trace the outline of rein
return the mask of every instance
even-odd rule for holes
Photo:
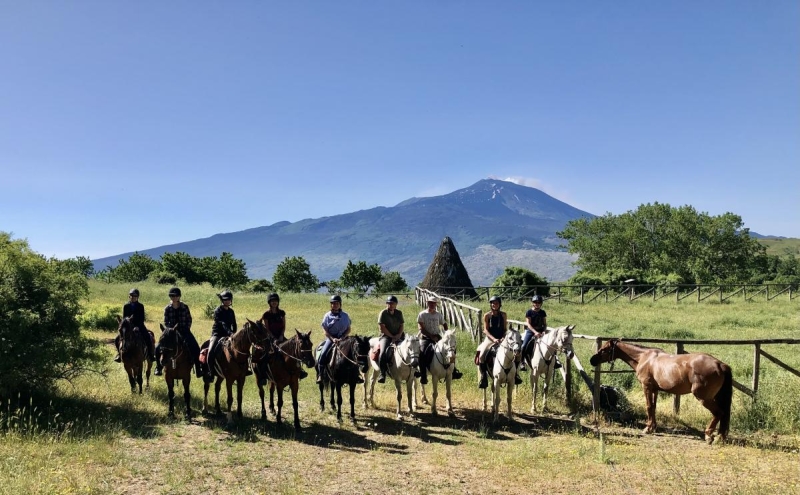
[[[514,353],[513,349],[506,344],[507,340],[504,338],[503,342],[498,345],[498,349],[500,348],[504,348],[511,352],[506,352],[503,359],[503,363],[500,365],[505,374],[509,375],[511,368],[514,364]],[[504,365],[509,355],[511,355],[511,362],[506,369]],[[496,360],[498,356],[496,354],[495,358]]]
[[[357,366],[360,366],[357,360],[362,357],[367,357],[369,354],[359,354],[358,352],[357,343],[355,344],[356,362],[344,353],[338,343],[336,342],[335,347],[337,351],[344,359]]]
[[[410,367],[410,362],[407,362],[400,351],[400,347],[396,343],[392,343],[392,347],[396,348],[395,349],[395,354],[399,356],[402,364],[406,366]],[[410,354],[410,347],[409,350],[409,358],[411,357]]]
[[[452,363],[448,362],[446,364],[443,360],[439,358],[440,354],[444,359],[447,350],[452,349],[454,355],[456,354],[456,350],[455,346],[444,346],[444,344],[440,350],[435,349],[434,356],[439,363],[446,371]]]

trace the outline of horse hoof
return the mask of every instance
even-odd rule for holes
[[[429,401],[426,399],[422,399],[422,403],[426,405],[429,405]]]
[[[263,421],[267,421],[267,416],[265,412],[262,412],[261,419]]]
[[[454,411],[451,410],[447,412],[448,416],[451,418],[455,417],[455,415]]]
[[[403,421],[403,416],[399,414],[396,417],[397,420],[399,421]]]
[[[713,435],[706,434],[705,436],[705,440],[709,445],[713,444],[715,436]]]

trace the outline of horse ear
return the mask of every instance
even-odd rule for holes
[[[159,325],[162,332],[166,331],[166,330],[165,326],[161,323]]]
[[[118,324],[121,324],[122,322],[122,320],[120,316],[118,315],[116,315],[116,317]]]
[[[251,324],[256,324],[248,318],[246,318],[246,321]]]
[[[302,337],[302,333],[296,328],[295,327],[295,331],[298,336],[298,337]]]

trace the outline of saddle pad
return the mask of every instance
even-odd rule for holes
[[[207,347],[200,351],[199,361],[203,364],[207,364],[208,347],[207,349]]]
[[[370,350],[369,356],[371,360],[377,362],[379,357],[380,349],[379,347],[375,347]]]

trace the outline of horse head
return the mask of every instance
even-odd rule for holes
[[[600,364],[613,361],[616,357],[616,349],[617,345],[620,341],[620,339],[611,339],[600,347],[594,355],[590,359],[590,363],[592,366],[596,366]]]
[[[369,359],[368,357],[370,349],[370,338],[365,336],[353,336],[355,344],[353,347],[355,354],[355,360],[358,364],[360,371],[366,374],[369,368]]]
[[[456,338],[454,329],[451,329],[444,332],[440,341],[437,343],[440,347],[443,352],[445,359],[445,363],[455,363],[456,357]]]
[[[573,346],[573,330],[576,325],[567,325],[557,329],[554,345],[561,351],[565,352],[570,359],[574,353]]]
[[[404,339],[398,346],[398,350],[402,359],[403,359],[404,363],[413,368],[419,365],[420,346],[418,337],[406,334]]]
[[[501,344],[502,347],[505,347],[511,351],[516,355],[521,351],[521,345],[522,339],[520,334],[517,330],[509,329],[506,333],[504,338]]]
[[[309,368],[312,368],[316,365],[313,353],[313,344],[310,338],[311,332],[303,333],[296,329],[296,337],[299,343],[300,360]]]
[[[118,331],[120,338],[120,349],[125,352],[131,344],[135,343],[138,331],[138,327],[134,327],[131,321],[131,317],[121,318],[118,315],[117,319],[119,324]]]
[[[158,344],[161,351],[161,360],[162,364],[166,362],[170,359],[176,359],[181,353],[183,346],[183,342],[177,329],[178,325],[171,327],[165,327],[162,323],[160,326],[162,332],[159,338]]]
[[[270,338],[270,336],[261,319],[255,322],[246,318],[246,322],[244,325],[243,330],[248,334],[251,344],[260,349],[263,349],[264,345]]]

